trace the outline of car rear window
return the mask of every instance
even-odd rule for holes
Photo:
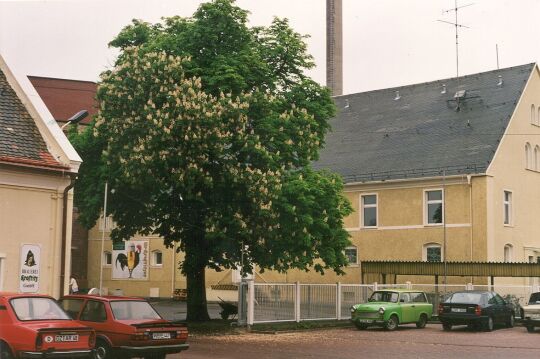
[[[453,303],[474,304],[481,304],[485,302],[486,296],[482,293],[469,293],[459,292],[451,295],[445,302],[448,303]]]
[[[369,299],[370,302],[390,302],[397,303],[399,294],[395,292],[377,291],[373,293]]]
[[[118,320],[130,320],[153,319],[162,319],[161,317],[148,302],[144,301],[114,301],[110,303],[110,304],[114,317]]]
[[[60,307],[55,301],[49,298],[24,297],[22,298],[15,298],[10,301],[12,307],[18,319],[22,321],[43,320],[69,320],[70,318]]]

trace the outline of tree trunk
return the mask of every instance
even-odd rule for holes
[[[187,321],[206,321],[210,320],[207,308],[205,278],[205,265],[199,265],[196,267],[186,268],[187,290]]]
[[[206,321],[210,320],[207,308],[206,294],[205,271],[208,261],[206,240],[204,231],[198,230],[194,228],[205,228],[199,219],[197,227],[193,225],[194,229],[187,237],[185,243],[185,257],[183,265],[183,273],[185,274],[187,282],[187,321]]]

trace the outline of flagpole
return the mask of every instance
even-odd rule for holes
[[[103,285],[103,263],[104,251],[105,233],[107,221],[107,204],[108,186],[108,182],[105,183],[104,200],[103,221],[102,237],[101,242],[101,251],[100,272],[99,294],[99,296],[103,295],[102,289]]]

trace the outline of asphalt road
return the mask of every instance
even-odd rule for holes
[[[417,329],[413,326],[404,326],[393,332],[388,332],[381,329],[370,329],[361,331],[351,328],[306,331],[290,333],[268,334],[258,334],[250,333],[235,335],[190,337],[190,349],[180,354],[168,356],[168,359],[178,358],[189,359],[272,359],[337,358],[341,359],[376,358],[447,358],[451,359],[482,358],[494,359],[499,358],[540,358],[540,331],[536,333],[527,333],[524,327],[501,328],[491,332],[473,332],[464,327],[457,327],[450,332],[443,332],[440,325],[430,324],[424,329]]]

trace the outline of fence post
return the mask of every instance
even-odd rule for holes
[[[466,288],[466,290],[474,290],[474,287],[472,283],[467,283]]]
[[[248,289],[247,318],[247,322],[248,326],[249,326],[253,325],[254,321],[254,314],[255,290],[254,281],[250,280],[246,283],[248,283]]]
[[[296,322],[300,322],[301,316],[300,310],[301,306],[300,307],[301,295],[301,289],[300,282],[296,281],[298,282],[295,282],[295,297],[294,308],[295,320]]]
[[[375,282],[373,284],[373,291],[377,291],[378,289],[378,284],[379,283]]]
[[[341,282],[338,282],[336,286],[336,317],[338,321],[341,320],[341,311],[342,305],[341,307],[342,297]]]
[[[412,283],[410,281],[406,281],[406,289],[408,290],[412,290]]]

